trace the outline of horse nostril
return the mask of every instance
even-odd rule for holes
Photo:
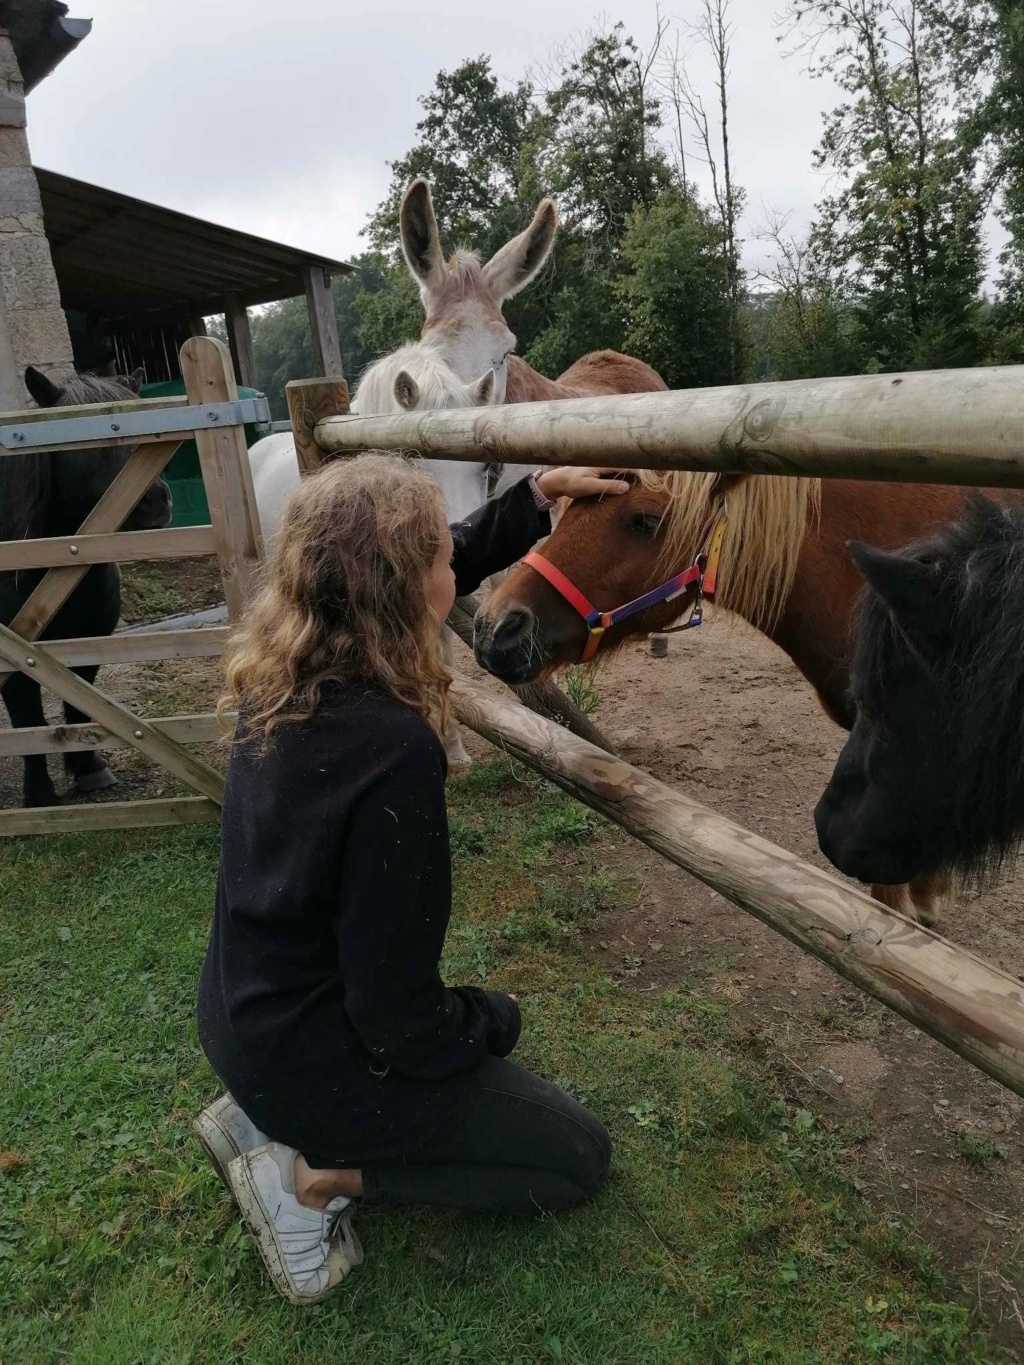
[[[500,649],[506,650],[520,644],[532,634],[533,618],[531,611],[519,608],[511,608],[506,610],[494,625],[492,632],[492,643]]]

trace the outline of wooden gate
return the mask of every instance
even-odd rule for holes
[[[192,790],[188,797],[0,811],[0,836],[212,822],[218,820],[224,785],[222,774],[189,752],[188,745],[216,740],[221,732],[214,713],[148,721],[70,671],[74,666],[220,656],[231,626],[40,642],[39,638],[92,564],[170,559],[209,554],[218,557],[230,622],[236,620],[247,601],[263,551],[243,427],[246,421],[266,419],[265,400],[239,401],[228,348],[208,337],[187,340],[180,354],[186,397],[0,414],[0,456],[115,446],[137,447],[74,536],[0,543],[0,571],[48,568],[48,572],[9,626],[0,626],[0,684],[16,669],[91,718],[88,724],[0,731],[0,756],[81,751],[97,748],[135,748]],[[160,475],[183,440],[196,441],[212,521],[207,526],[128,532],[119,530],[153,481]]]

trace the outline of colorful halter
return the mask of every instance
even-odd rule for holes
[[[703,600],[714,596],[721,552],[726,526],[726,514],[723,510],[693,564],[688,568],[653,590],[608,612],[599,611],[562,572],[536,551],[529,553],[522,562],[537,571],[583,619],[588,629],[588,639],[580,661],[585,664],[594,658],[608,629],[649,608],[674,599],[696,584],[696,595],[692,612],[683,624],[667,628],[664,633],[675,633],[695,628],[703,624]]]

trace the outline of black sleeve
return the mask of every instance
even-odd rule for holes
[[[450,856],[444,794],[443,751],[426,728],[400,724],[389,738],[377,770],[355,805],[348,822],[337,930],[346,1012],[362,1043],[384,1067],[410,1077],[439,1080],[477,1067],[491,1055],[506,1056],[519,1040],[519,1007],[508,995],[474,988],[449,989],[443,985],[437,969],[450,914]]]
[[[461,596],[474,592],[487,577],[516,563],[541,539],[551,533],[550,513],[538,509],[528,477],[523,478],[498,497],[484,504],[463,521],[454,524],[450,527],[455,547],[452,564],[455,573],[457,594]]]

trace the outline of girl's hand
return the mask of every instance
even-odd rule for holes
[[[535,479],[539,490],[545,497],[554,500],[565,498],[574,499],[597,495],[622,495],[630,490],[631,484],[621,477],[623,470],[567,466],[543,470]]]

